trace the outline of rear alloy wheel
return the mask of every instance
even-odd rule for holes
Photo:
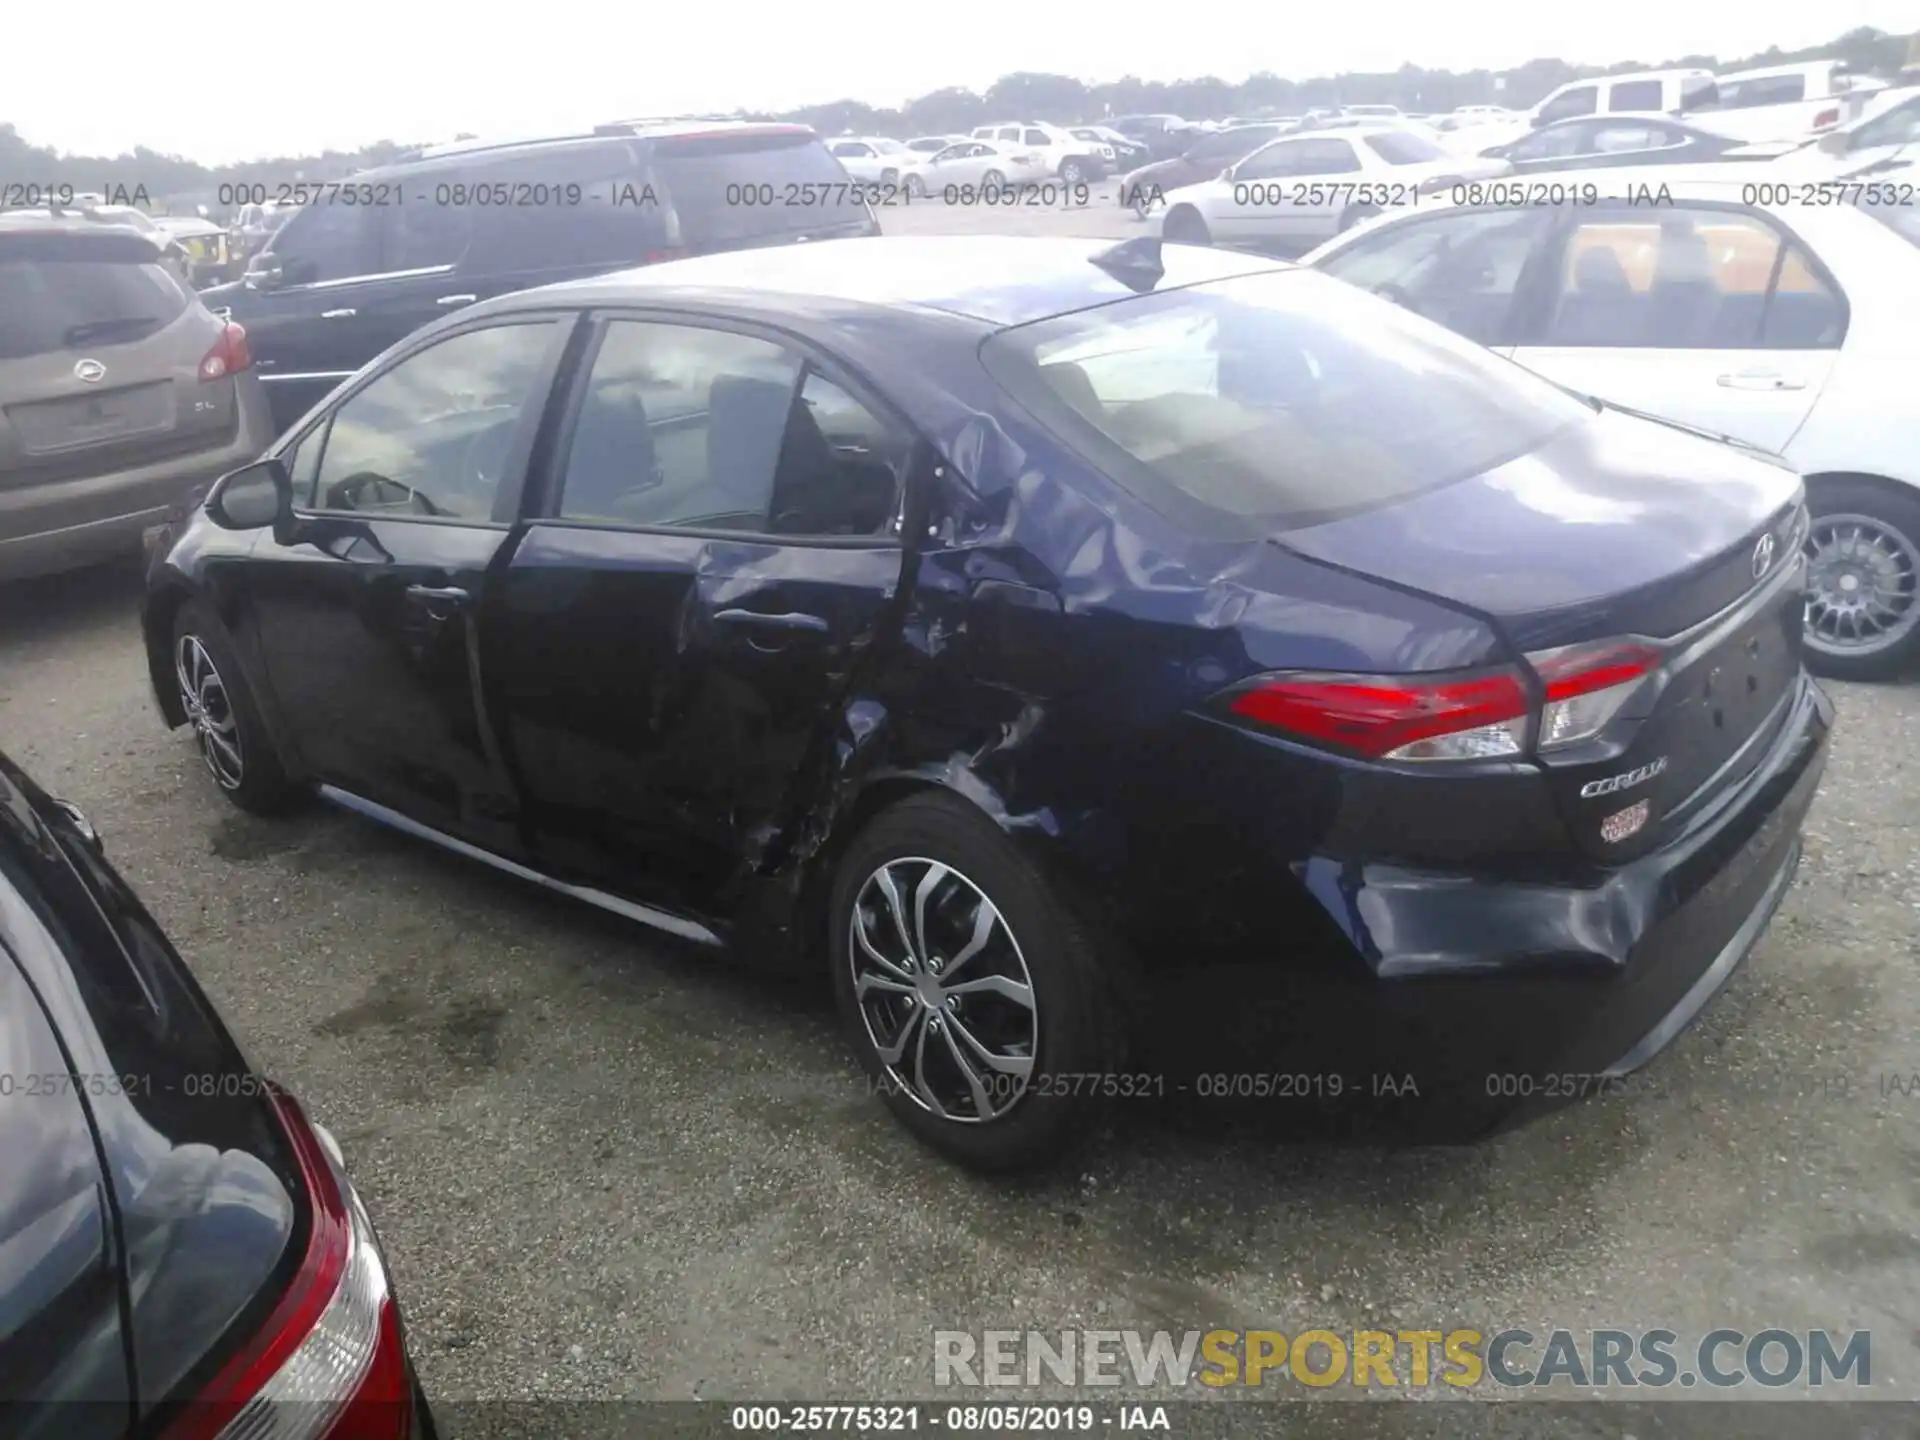
[[[848,1036],[869,1079],[894,1114],[916,1135],[955,1159],[982,1170],[1008,1170],[1054,1159],[1090,1130],[1102,1087],[1092,1077],[1109,1072],[1123,1049],[1121,1027],[1087,934],[1034,868],[991,822],[963,802],[932,793],[910,798],[884,812],[850,845],[835,878],[831,939],[836,993]]]
[[[1005,188],[1006,184],[1005,176],[996,170],[990,170],[983,175],[981,182],[981,188],[985,193],[996,194]]]
[[[1085,181],[1085,169],[1079,160],[1070,158],[1062,163],[1059,172],[1059,180],[1068,185],[1077,185]]]
[[[924,180],[919,174],[911,174],[906,178],[905,187],[907,195],[914,198],[921,198],[927,195],[927,188]]]
[[[222,627],[198,600],[182,606],[175,623],[173,647],[174,673],[181,705],[203,761],[221,791],[240,808],[261,815],[283,810],[300,793],[284,770]]]
[[[1806,639],[1809,666],[1821,674],[1844,679],[1883,679],[1901,672],[1920,655],[1920,498],[1875,486],[1843,482],[1815,487],[1809,501],[1813,519],[1806,546],[1809,568],[1806,613]]]
[[[1211,245],[1212,239],[1208,226],[1198,212],[1189,207],[1182,207],[1171,212],[1163,224],[1163,238],[1172,243],[1206,246]]]

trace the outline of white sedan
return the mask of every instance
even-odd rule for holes
[[[1415,310],[1583,394],[1682,423],[1777,454],[1806,478],[1812,524],[1806,636],[1810,663],[1825,674],[1864,679],[1894,675],[1920,657],[1920,407],[1912,402],[1912,377],[1920,368],[1920,212],[1912,198],[1920,176],[1912,167],[1869,178],[1837,198],[1755,180],[1756,166],[1695,167],[1687,177],[1649,167],[1527,177],[1529,190],[1564,182],[1568,205],[1442,204],[1360,228],[1310,253],[1304,262]]]
[[[914,158],[914,153],[900,141],[879,137],[838,137],[825,142],[828,150],[838,160],[854,181],[892,185],[897,182],[905,163]]]
[[[1315,243],[1385,211],[1418,204],[1458,183],[1501,176],[1510,169],[1503,160],[1451,155],[1431,139],[1406,127],[1366,125],[1283,137],[1256,150],[1217,177],[1171,191],[1164,198],[1164,210],[1150,219],[1163,239],[1178,243],[1259,245]]]
[[[910,195],[940,196],[950,187],[968,187],[989,192],[1048,180],[1052,174],[1049,162],[1044,155],[995,141],[962,139],[931,155],[913,156],[901,167],[901,180]]]

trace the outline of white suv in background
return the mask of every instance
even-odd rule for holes
[[[1009,149],[1040,156],[1047,173],[1070,185],[1104,178],[1115,170],[1115,153],[1112,146],[1101,142],[1080,140],[1063,128],[1042,122],[1018,121],[975,127],[970,138],[996,143]]]

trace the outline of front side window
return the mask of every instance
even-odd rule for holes
[[[397,272],[457,265],[465,256],[472,237],[471,210],[467,205],[439,204],[410,206],[400,204],[385,208],[387,231],[382,271]]]
[[[1829,348],[1838,344],[1845,327],[1845,306],[1807,258],[1767,221],[1748,212],[1675,206],[1654,216],[1633,213],[1589,214],[1568,235],[1556,289],[1540,343],[1555,346],[1673,349]]]
[[[541,385],[557,321],[499,325],[460,333],[405,358],[340,404],[328,427],[309,503],[314,509],[374,515],[451,518],[475,522],[489,521],[512,460],[514,443],[528,409],[545,401]]]
[[[1559,120],[1594,114],[1597,108],[1597,90],[1593,85],[1576,86],[1563,92],[1543,105],[1538,112],[1538,123],[1545,124]]]
[[[382,207],[330,203],[322,199],[306,206],[286,221],[274,238],[271,254],[279,261],[290,283],[299,284],[322,282],[375,274],[382,268],[379,252]]]
[[[1301,167],[1299,159],[1304,142],[1275,143],[1254,152],[1239,164],[1235,179],[1249,181],[1281,178],[1306,173]]]
[[[1663,87],[1660,81],[1634,81],[1614,84],[1611,89],[1609,109],[1618,112],[1656,111],[1663,108]]]
[[[1362,168],[1350,142],[1336,139],[1303,140],[1299,144],[1293,173],[1310,176],[1356,172]]]
[[[1515,343],[1511,328],[1514,298],[1527,263],[1550,228],[1549,215],[1541,208],[1525,208],[1449,214],[1390,227],[1329,257],[1321,266],[1326,273],[1395,302],[1470,339],[1489,346]]]
[[[1389,165],[1421,164],[1446,159],[1446,152],[1434,143],[1412,132],[1387,132],[1364,137],[1364,144]]]
[[[616,321],[608,326],[593,364],[569,448],[557,508],[561,519],[632,526],[714,529],[759,534],[832,536],[880,534],[893,520],[906,447],[891,428],[822,375],[804,371],[800,358],[776,343],[727,331],[652,322]]]
[[[1509,159],[1520,162],[1530,162],[1565,158],[1586,152],[1589,127],[1579,124],[1559,124],[1535,131],[1514,143],[1507,152]]]
[[[983,347],[983,360],[996,379],[1088,462],[1149,505],[1205,533],[1251,538],[1393,503],[1528,454],[1564,428],[1591,418],[1591,411],[1555,386],[1436,325],[1364,295],[1331,277],[1301,270],[1267,272],[1146,296],[1001,332]]]

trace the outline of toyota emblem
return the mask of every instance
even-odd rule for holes
[[[1751,560],[1751,572],[1754,579],[1758,580],[1767,573],[1773,562],[1775,543],[1774,537],[1770,534],[1761,537],[1753,550]]]
[[[106,367],[100,362],[91,358],[83,358],[75,364],[73,374],[84,383],[96,383],[103,379],[106,373]]]

